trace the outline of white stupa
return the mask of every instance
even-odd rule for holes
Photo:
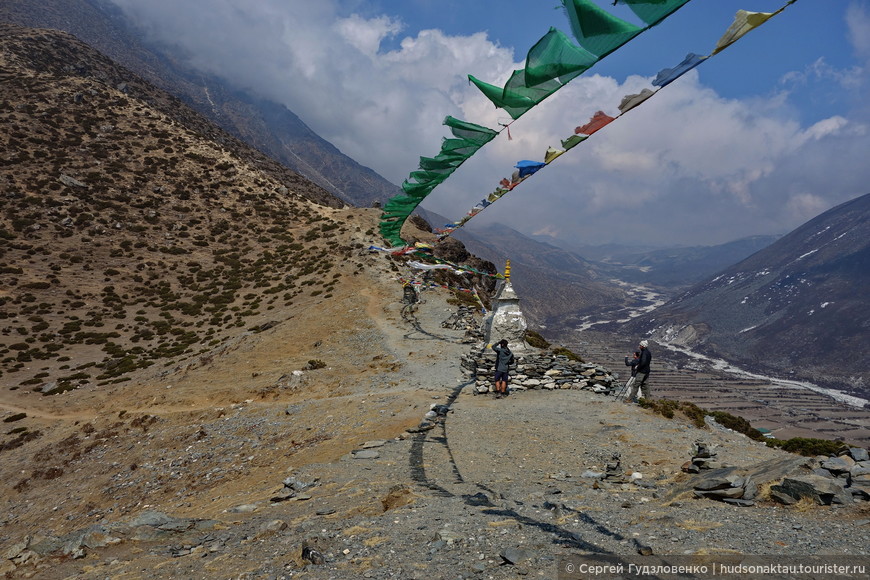
[[[505,278],[497,290],[492,302],[492,313],[486,322],[485,335],[487,344],[494,344],[503,339],[507,339],[509,348],[516,353],[532,349],[525,341],[524,337],[528,326],[519,304],[520,300],[512,286],[510,279],[510,261],[506,261]]]

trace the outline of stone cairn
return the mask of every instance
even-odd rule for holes
[[[716,459],[716,452],[707,444],[701,441],[696,441],[692,448],[692,460],[682,465],[682,471],[689,473],[698,474],[705,470],[716,471],[705,477],[694,486],[694,493],[695,497],[718,500],[735,505],[747,507],[753,505],[758,493],[758,487],[754,482],[751,476],[741,476],[731,472],[731,469],[723,468],[721,463]]]
[[[705,442],[697,441],[693,444],[692,453],[692,460],[682,465],[682,471],[689,473],[697,474],[704,469],[714,469],[722,466],[715,460],[716,454]]]
[[[584,389],[603,394],[608,394],[617,387],[617,377],[609,370],[598,365],[574,361],[563,355],[556,355],[543,352],[537,353],[515,354],[517,362],[510,370],[509,391],[572,389]],[[482,350],[478,346],[469,354],[462,357],[461,363],[464,369],[475,378],[475,394],[484,394],[494,391],[493,379],[495,368],[495,355],[492,351]]]
[[[462,342],[467,343],[480,342],[483,338],[483,334],[480,323],[476,316],[476,309],[469,306],[461,305],[453,314],[441,323],[442,328],[457,330],[465,330],[465,335]]]
[[[627,481],[621,467],[621,457],[618,452],[614,452],[611,457],[611,461],[605,464],[604,480],[615,483],[626,483]]]

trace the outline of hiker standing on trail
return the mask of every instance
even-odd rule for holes
[[[405,282],[403,285],[403,299],[402,297],[403,306],[401,312],[402,317],[406,319],[414,312],[415,312],[417,307],[416,305],[419,299],[418,295],[416,290],[410,282]]]
[[[407,305],[411,305],[417,303],[418,299],[417,291],[416,290],[411,283],[407,282],[403,284],[403,303]]]
[[[648,348],[648,340],[642,340],[639,345],[640,350],[640,354],[637,365],[634,367],[636,372],[627,401],[636,402],[639,388],[644,399],[650,399],[649,388],[647,384],[647,379],[649,375],[652,356]]]
[[[625,356],[625,365],[631,367],[630,377],[623,388],[621,394],[628,392],[627,390],[633,385],[636,379],[637,371],[637,366],[639,363],[640,351],[635,351],[632,358]],[[622,399],[626,402],[630,399]]]
[[[508,346],[508,341],[503,338],[500,342],[492,346],[492,350],[496,352],[495,381],[496,394],[495,398],[499,399],[507,396],[507,387],[509,376],[509,367],[514,361],[514,357]]]

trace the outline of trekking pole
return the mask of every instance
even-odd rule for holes
[[[614,390],[614,396],[618,399],[622,398],[623,395],[626,387],[624,386],[628,383],[625,383],[621,386]]]
[[[629,387],[634,383],[635,377],[631,376],[624,384],[620,391],[617,395],[617,399],[622,399],[627,392]]]

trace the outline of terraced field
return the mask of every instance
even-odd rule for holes
[[[839,402],[828,396],[808,389],[777,384],[770,380],[748,378],[713,369],[695,359],[691,359],[680,353],[666,350],[662,345],[651,344],[654,357],[650,382],[653,397],[690,401],[705,409],[726,411],[747,419],[756,428],[769,429],[776,438],[808,437],[839,440],[866,447],[870,442],[870,409],[862,409]],[[622,337],[600,332],[585,331],[568,339],[567,345],[588,360],[608,367],[627,378],[623,357],[635,349],[633,342]]]

